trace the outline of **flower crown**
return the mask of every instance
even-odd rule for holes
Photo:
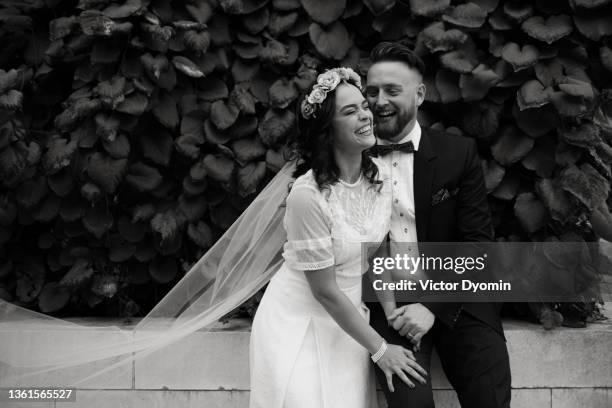
[[[315,116],[315,112],[326,98],[328,93],[332,91],[343,81],[353,84],[359,88],[361,88],[361,78],[353,69],[346,67],[341,67],[328,70],[323,73],[318,75],[317,82],[313,87],[312,91],[305,97],[301,104],[301,113],[304,118],[308,119]]]

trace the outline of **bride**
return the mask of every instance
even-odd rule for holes
[[[39,374],[52,372],[54,380],[67,386],[79,386],[172,344],[199,330],[205,330],[260,290],[273,276],[255,317],[251,342],[251,407],[376,407],[368,353],[384,372],[390,389],[394,374],[409,385],[413,384],[409,376],[423,383],[425,374],[409,350],[385,342],[367,323],[368,312],[361,302],[360,242],[381,242],[388,230],[391,210],[389,185],[382,181],[386,170],[362,152],[376,142],[372,130],[372,115],[361,93],[359,76],[349,68],[336,68],[322,74],[300,106],[297,143],[298,164],[288,163],[254,200],[241,216],[155,307],[133,328],[113,326],[95,328],[98,334],[79,344],[49,341],[44,332],[74,335],[76,331],[91,332],[94,328],[52,317],[0,300],[0,369],[6,384],[37,384]],[[286,192],[293,175],[297,177],[288,196]]]
[[[361,300],[362,264],[361,256],[361,242],[381,242],[388,232],[391,212],[390,186],[381,180],[385,173],[364,151],[376,143],[372,127],[373,117],[361,92],[359,76],[349,68],[336,68],[319,75],[316,83],[300,105],[296,143],[298,165],[294,175],[296,179],[287,198],[284,221],[287,237],[283,250],[284,263],[271,280],[254,318],[250,346],[251,387],[250,404],[251,408],[346,407],[356,408],[376,406],[374,383],[368,353],[384,372],[391,390],[394,373],[411,387],[412,383],[407,374],[424,383],[425,371],[415,362],[412,353],[400,346],[390,345],[368,324],[368,311]]]

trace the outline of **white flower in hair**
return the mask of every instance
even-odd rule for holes
[[[339,73],[335,70],[329,70],[322,74],[317,77],[317,84],[327,91],[330,91],[335,89],[341,81],[341,77]]]
[[[352,68],[344,67],[331,69],[317,76],[317,82],[310,93],[302,102],[300,107],[302,116],[307,119],[315,115],[316,110],[326,98],[328,93],[333,91],[342,81],[349,83],[361,88],[361,78]]]
[[[307,99],[308,103],[313,104],[321,104],[325,99],[327,95],[327,92],[321,87],[317,85],[314,86],[313,90],[309,95]]]

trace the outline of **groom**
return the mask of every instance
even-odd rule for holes
[[[417,112],[425,97],[425,86],[422,81],[425,68],[421,59],[403,44],[384,42],[376,46],[369,55],[372,63],[367,76],[366,97],[374,116],[377,135],[381,145],[391,145],[394,149],[375,146],[374,153],[384,157],[392,170],[393,206],[390,239],[395,242],[448,242],[493,241],[493,232],[481,167],[475,143],[472,139],[421,128],[417,120]],[[389,343],[401,344],[408,348],[420,342],[420,350],[415,353],[418,363],[429,371],[432,350],[435,346],[448,379],[456,391],[462,408],[485,408],[510,407],[511,380],[507,349],[499,314],[499,305],[490,303],[445,303],[403,304],[386,316],[380,304],[371,304],[371,324]],[[391,393],[387,388],[384,374],[376,368],[379,383],[383,386],[389,408],[423,408],[434,407],[431,383],[422,386],[418,381],[413,389],[394,377],[395,392]],[[443,200],[431,200],[437,191],[448,191]]]

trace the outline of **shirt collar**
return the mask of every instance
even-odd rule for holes
[[[407,142],[412,141],[414,146],[414,150],[417,151],[419,147],[422,131],[418,121],[415,121],[415,124],[411,131],[399,141],[397,143],[399,144]],[[379,139],[379,144],[386,145],[391,144],[388,140]]]

